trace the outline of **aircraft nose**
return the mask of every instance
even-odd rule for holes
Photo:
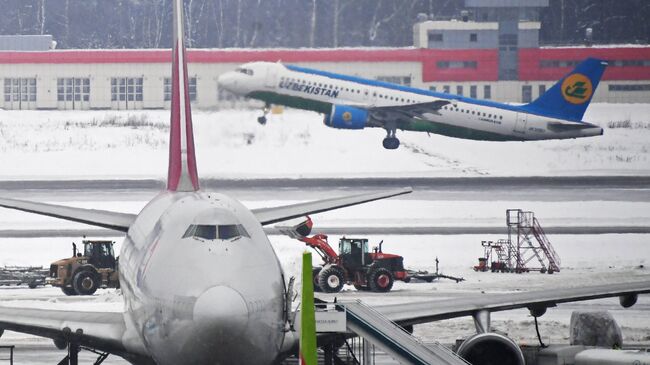
[[[226,89],[230,91],[236,91],[237,85],[237,76],[235,72],[228,72],[219,76],[217,80],[218,86]]]
[[[194,307],[194,322],[204,325],[211,326],[217,325],[221,329],[227,330],[232,335],[236,335],[244,331],[248,322],[249,314],[246,302],[240,293],[229,287],[225,286],[216,286],[207,290],[199,296]]]

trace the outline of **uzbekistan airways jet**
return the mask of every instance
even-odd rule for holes
[[[383,128],[388,132],[382,143],[385,149],[397,149],[400,143],[396,136],[396,130],[420,131],[467,139],[494,141],[516,141],[575,138],[602,135],[604,129],[581,120],[607,64],[604,60],[588,58],[536,100],[528,104],[518,106],[442,93],[278,63],[256,62],[245,64],[233,71],[221,75],[218,80],[220,86],[234,93],[261,100],[266,103],[265,114],[270,104],[276,104],[319,112],[325,115],[324,124],[330,127],[344,129]],[[264,115],[257,120],[263,125],[266,121]]]
[[[222,194],[200,191],[194,147],[183,35],[181,0],[174,1],[174,41],[172,53],[172,97],[169,160],[167,188],[145,206],[138,215],[0,198],[0,206],[126,232],[119,263],[120,281],[125,304],[123,312],[87,312],[0,306],[0,336],[6,329],[53,339],[58,348],[68,347],[68,354],[61,363],[78,364],[77,353],[81,347],[101,352],[97,364],[110,354],[116,354],[135,364],[251,364],[260,365],[276,363],[297,349],[297,341],[291,326],[291,297],[278,259],[262,227],[264,225],[410,192],[410,189],[381,193],[365,194],[278,207],[249,210],[236,200]],[[650,292],[650,282],[628,282],[614,284],[501,295],[480,294],[472,298],[388,305],[377,308],[388,318],[403,326],[474,314],[483,332],[465,342],[465,354],[470,358],[480,351],[483,361],[523,364],[523,355],[515,343],[500,334],[489,332],[489,312],[519,308],[530,308],[536,316],[558,303],[615,296],[621,296],[624,307],[634,304],[638,293]],[[74,285],[90,290],[98,285],[99,276],[89,266],[73,275]],[[485,346],[491,347],[500,359],[486,358]],[[321,344],[329,344],[339,340],[331,336]],[[519,360],[515,362],[500,361],[504,356]]]

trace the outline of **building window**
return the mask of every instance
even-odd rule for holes
[[[189,85],[188,85],[190,101],[195,101],[197,97],[197,77],[191,77],[187,80],[189,81]],[[172,87],[171,78],[164,78],[164,101],[171,101],[171,93]]]
[[[428,35],[428,41],[431,42],[442,42],[443,40],[443,35],[442,33],[438,33],[430,32]]]
[[[477,86],[475,85],[471,85],[470,88],[470,97],[473,98],[477,98]]]
[[[484,85],[484,91],[483,89],[484,95],[484,99],[491,99],[491,86],[489,85]]]
[[[437,91],[437,89],[435,85],[431,85],[433,86],[429,86],[429,90],[435,92]]]
[[[538,87],[538,95],[541,96],[546,92],[546,85],[542,84],[541,83]]]
[[[449,94],[450,92],[450,86],[448,85],[444,85],[443,88],[443,92]]]
[[[437,65],[437,68],[442,69],[457,69],[461,68],[466,69],[476,69],[477,67],[477,62],[475,61],[438,61],[436,65]]]
[[[575,60],[541,60],[539,64],[541,69],[542,68],[562,68],[575,67],[581,61]]]
[[[456,88],[456,94],[462,96],[463,94],[463,86],[461,85],[457,85]]]
[[[522,88],[522,102],[526,103],[530,103],[532,100],[532,86],[530,85],[523,85]]]
[[[119,78],[111,78],[111,101],[143,101],[143,78],[127,78],[121,77]]]
[[[4,94],[5,102],[36,102],[36,78],[4,78]]]
[[[81,101],[88,102],[90,93],[90,78],[57,78],[57,101]]]
[[[409,86],[411,85],[411,76],[379,76],[375,79],[379,81],[385,82],[402,85]]]
[[[631,92],[640,91],[650,91],[650,84],[610,84],[608,87],[609,91],[623,91],[628,92],[633,91]]]
[[[469,41],[472,42],[477,42],[478,40],[477,33],[470,33]]]

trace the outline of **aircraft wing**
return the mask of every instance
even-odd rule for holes
[[[539,310],[555,306],[560,303],[580,301],[619,296],[620,297],[632,296],[636,294],[650,293],[650,280],[646,281],[606,284],[602,285],[574,287],[568,288],[556,288],[536,291],[501,294],[479,294],[466,297],[401,304],[395,304],[374,306],[374,308],[391,320],[403,326],[430,322],[457,317],[470,316],[477,312],[484,311],[492,312],[523,308]]]
[[[50,204],[19,200],[4,198],[0,198],[0,207],[19,210],[32,213],[73,221],[101,227],[120,231],[127,232],[137,215],[131,214],[100,210],[79,208]]]
[[[262,225],[266,225],[308,215],[360,204],[373,201],[410,193],[412,192],[412,188],[405,188],[403,189],[374,193],[353,195],[316,201],[301,203],[290,205],[277,207],[256,209],[252,210],[253,214],[255,215]]]
[[[63,311],[39,308],[17,308],[0,306],[0,335],[3,330],[20,332],[64,342],[72,342],[98,350],[128,357],[139,356],[147,356],[144,347],[136,343],[132,343],[129,350],[124,345],[126,329],[125,319],[123,313],[115,312],[91,312]]]
[[[374,107],[368,109],[370,114],[375,120],[398,119],[401,117],[423,119],[425,114],[439,114],[438,110],[452,102],[445,100],[435,100],[437,101],[416,104],[392,106]]]

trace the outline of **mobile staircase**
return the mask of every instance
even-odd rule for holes
[[[506,213],[508,232],[508,239],[514,248],[514,272],[525,272],[533,270],[551,274],[555,272],[559,272],[561,263],[560,258],[551,244],[533,212],[519,209],[508,209]],[[540,267],[531,267],[530,262],[536,259],[539,263]]]
[[[354,302],[339,303],[337,307],[346,311],[346,325],[347,329],[372,344],[380,348],[396,360],[403,364],[448,364],[467,365],[467,362],[455,354],[449,349],[438,343],[426,345],[399,326],[375,310],[358,300]]]

